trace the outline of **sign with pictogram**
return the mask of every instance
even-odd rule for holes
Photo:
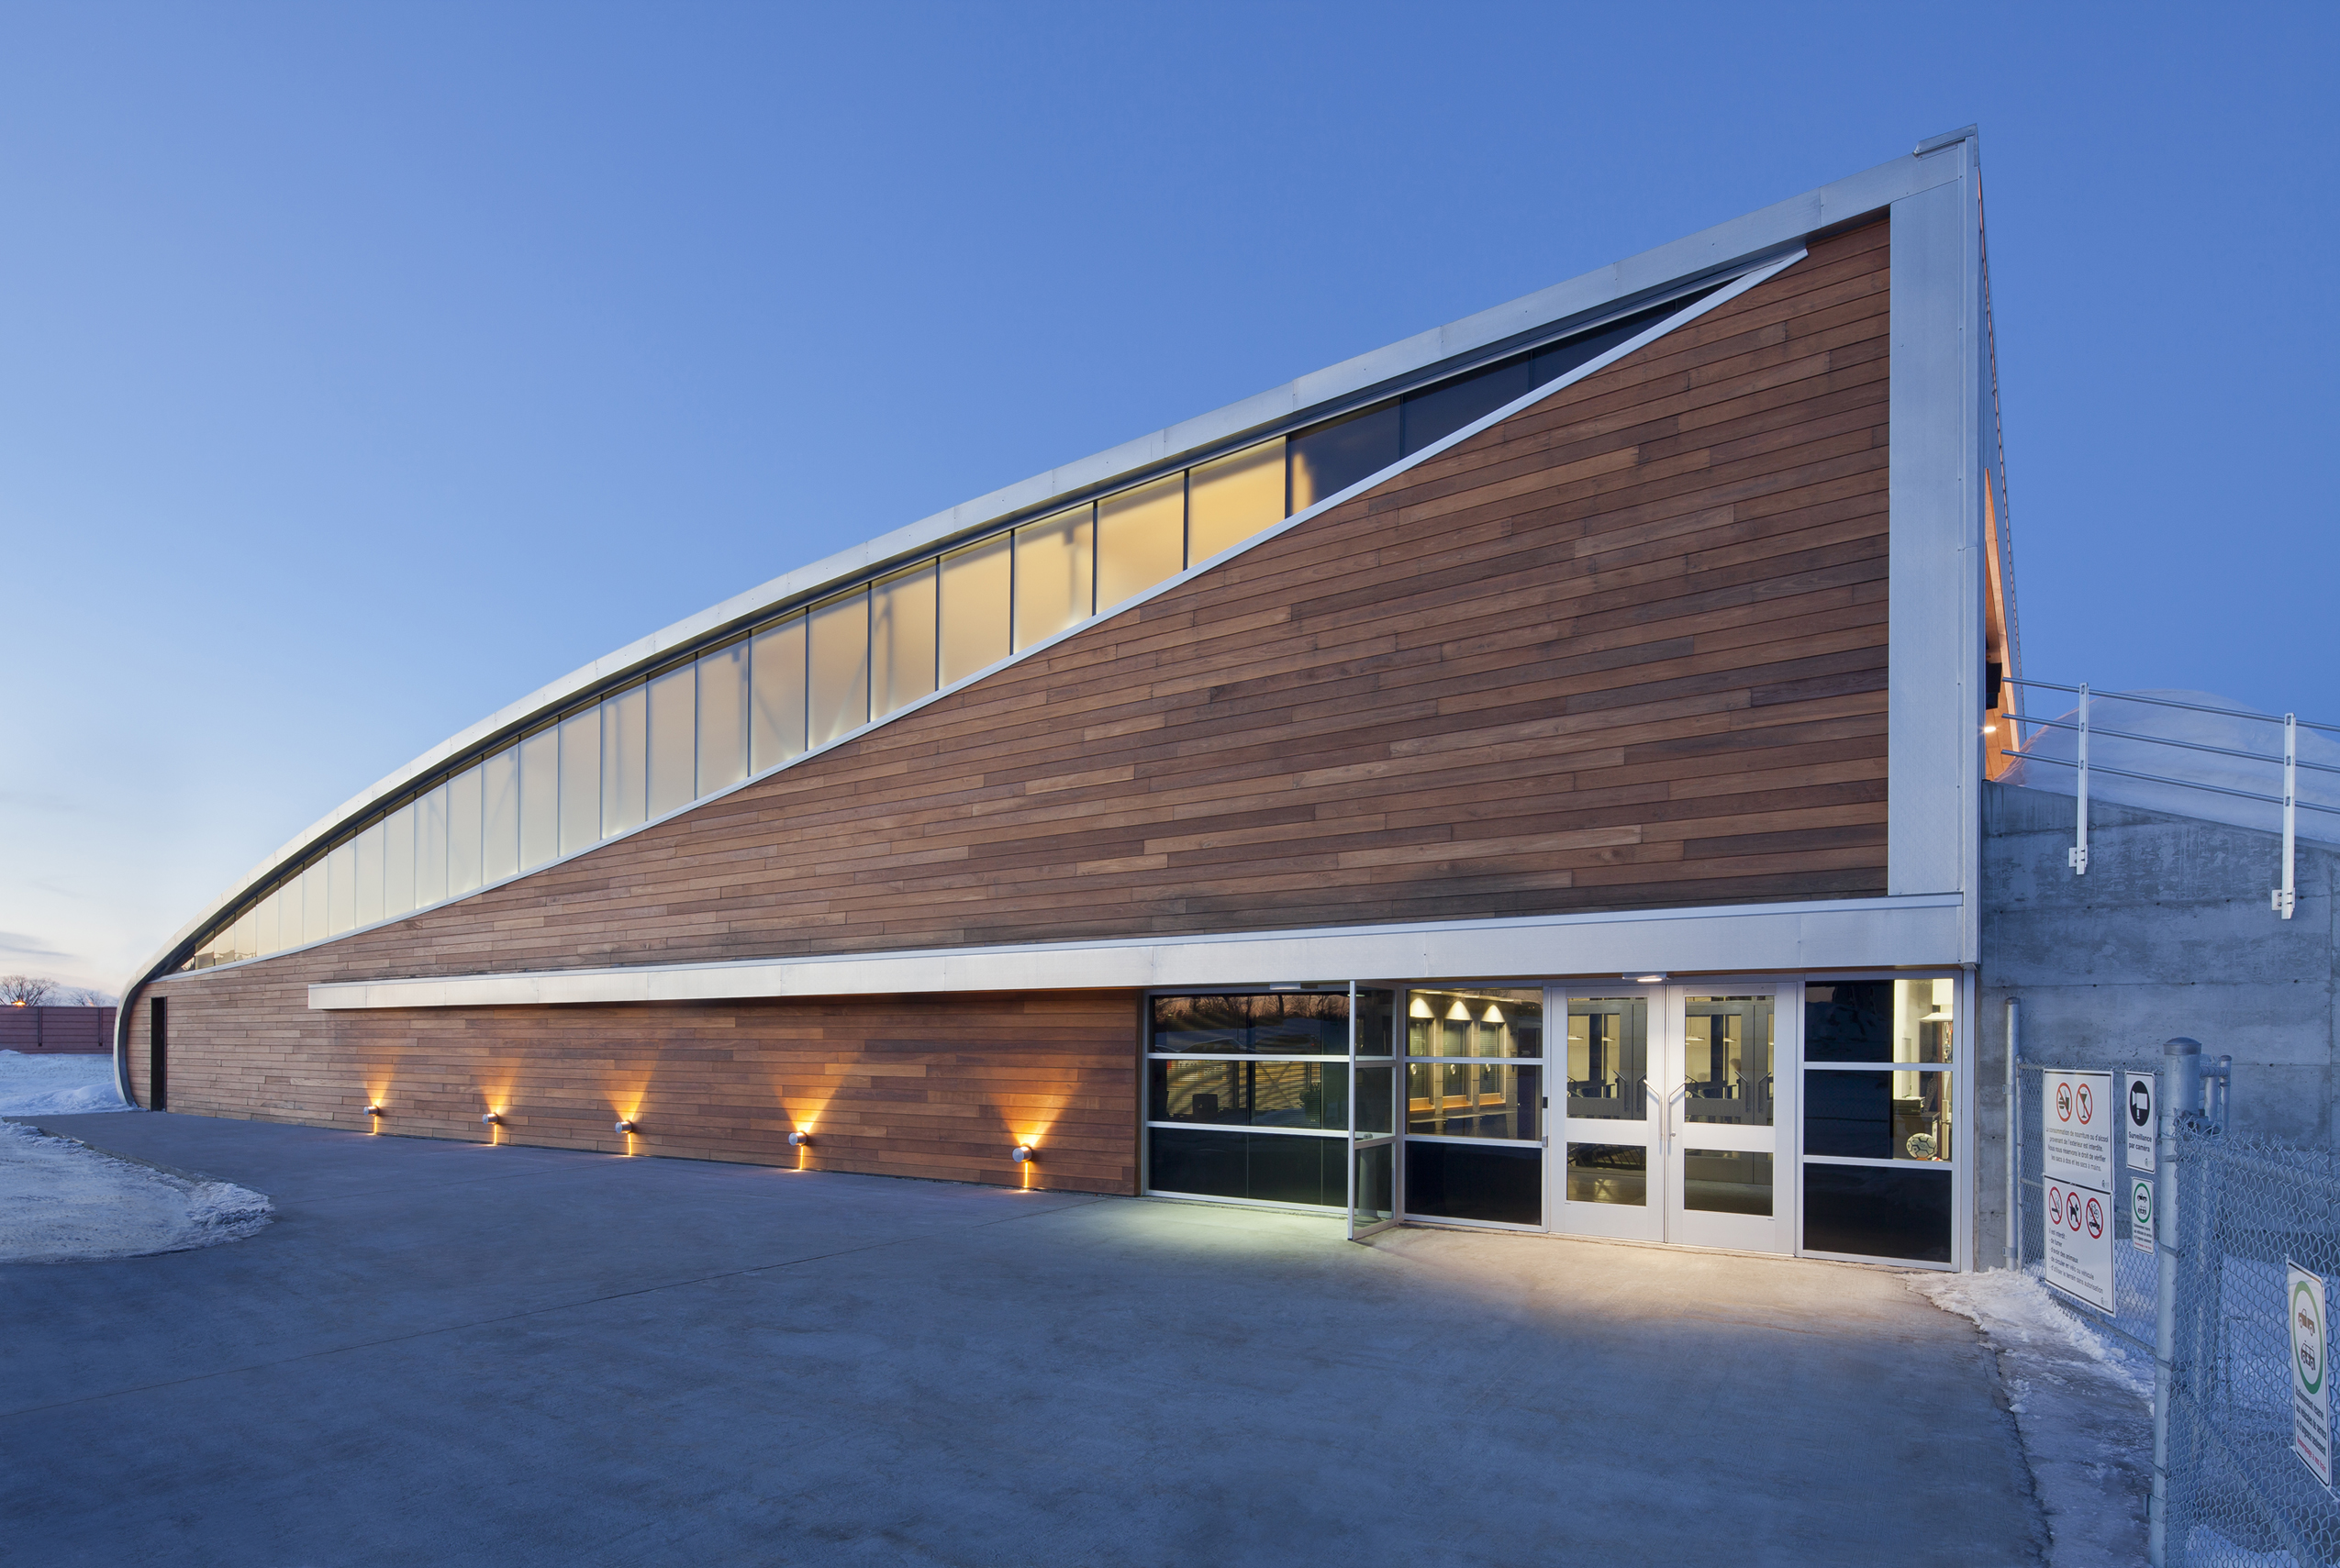
[[[2333,1485],[2331,1407],[2327,1361],[2329,1346],[2323,1279],[2287,1259],[2286,1307],[2287,1338],[2290,1351],[2295,1451],[2327,1489]]]
[[[2157,1086],[2156,1074],[2126,1073],[2123,1074],[2123,1123],[2125,1140],[2124,1155],[2126,1165],[2132,1173],[2156,1170]]]
[[[2101,1311],[2113,1312],[2112,1226],[2109,1194],[2102,1190],[2051,1179],[2044,1183],[2045,1277],[2047,1284]]]
[[[2117,1115],[2112,1105],[2112,1073],[2045,1071],[2041,1117],[2045,1179],[2076,1184],[2108,1194],[2113,1186],[2114,1129]]]
[[[2133,1174],[2129,1178],[2131,1223],[2133,1248],[2151,1253],[2156,1248],[2155,1222],[2156,1178],[2150,1174]]]

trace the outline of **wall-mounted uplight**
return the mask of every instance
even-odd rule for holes
[[[810,1146],[813,1141],[813,1135],[808,1130],[799,1130],[789,1133],[787,1142],[794,1147],[802,1148]]]
[[[493,1111],[489,1111],[481,1118],[483,1124],[494,1126],[502,1124],[503,1119],[499,1113]]]
[[[1036,1159],[1036,1151],[1033,1146],[1028,1143],[1020,1143],[1014,1147],[1011,1156],[1014,1162],[1020,1164],[1029,1163]]]
[[[371,1118],[380,1118],[386,1115],[384,1108],[378,1105],[369,1105],[366,1109],[366,1115]]]
[[[631,1136],[637,1132],[637,1124],[633,1119],[621,1118],[613,1124],[613,1130]]]

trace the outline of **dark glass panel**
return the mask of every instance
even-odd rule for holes
[[[1952,1077],[1948,1072],[1922,1073],[1811,1070],[1805,1073],[1805,1153],[1814,1155],[1922,1161],[1946,1160],[1950,1157]]]
[[[1621,1145],[1569,1142],[1566,1146],[1566,1195],[1568,1201],[1640,1207],[1646,1205],[1648,1148],[1638,1144]]]
[[[1688,1210],[1766,1217],[1773,1215],[1774,1158],[1770,1152],[1685,1149],[1683,1207]]]
[[[1355,994],[1355,1012],[1354,1053],[1361,1057],[1380,1057],[1396,1055],[1396,994],[1393,990],[1360,987]]]
[[[1156,1129],[1150,1131],[1148,1186],[1151,1190],[1223,1197],[1243,1197],[1247,1195],[1246,1134]]]
[[[1345,1139],[1301,1137],[1154,1128],[1149,1134],[1149,1191],[1340,1207],[1346,1204],[1346,1173],[1343,1163],[1349,1146]]]
[[[1525,357],[1486,368],[1407,396],[1402,403],[1402,454],[1412,454],[1527,393],[1534,387],[1529,359]]]
[[[1342,1158],[1348,1146],[1345,1140],[1270,1135],[1248,1137],[1248,1188],[1245,1195],[1256,1201],[1342,1207],[1346,1203],[1345,1172]]]
[[[1809,984],[1805,988],[1805,1059],[1810,1062],[1878,1062],[1893,1061],[1892,1019],[1893,982],[1883,980]]]
[[[1347,1123],[1347,1069],[1345,1064],[1266,1061],[1155,1061],[1150,1063],[1150,1119],[1333,1130],[1345,1129]]]
[[[1288,439],[1291,510],[1296,514],[1398,461],[1400,456],[1400,408],[1394,401],[1303,431]]]
[[[1151,1050],[1157,1052],[1238,1053],[1249,1050],[1251,996],[1237,995],[1164,996],[1153,998]]]
[[[1252,1031],[1250,1050],[1260,1054],[1317,1055],[1347,1055],[1349,1051],[1348,996],[1343,993],[1276,993],[1250,997]]]
[[[1357,1100],[1354,1131],[1361,1135],[1384,1134],[1394,1131],[1395,1065],[1373,1066],[1361,1065],[1356,1069]]]
[[[1534,386],[1545,384],[1643,331],[1652,324],[1683,309],[1715,291],[1710,288],[1643,312],[1592,333],[1538,350],[1532,357],[1531,381]]]
[[[1394,1144],[1382,1143],[1354,1151],[1355,1171],[1354,1218],[1358,1224],[1372,1224],[1390,1218],[1393,1212],[1394,1192]]]
[[[1909,1168],[1838,1166],[1809,1163],[1804,1166],[1803,1244],[1807,1249],[1848,1254],[1945,1263],[1952,1262],[1952,1173]]]
[[[1417,1217],[1494,1221],[1532,1226],[1541,1224],[1542,1149],[1511,1149],[1480,1145],[1409,1141],[1404,1154],[1407,1212]]]

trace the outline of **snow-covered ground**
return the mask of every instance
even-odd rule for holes
[[[270,1221],[272,1207],[267,1196],[234,1184],[180,1174],[99,1152],[70,1139],[50,1137],[20,1124],[0,1122],[0,1262],[55,1262],[128,1257],[203,1247],[251,1235]]]
[[[1975,1320],[1996,1352],[2051,1536],[2049,1561],[2054,1568],[2131,1568],[2145,1561],[2152,1456],[2151,1361],[2117,1340],[2100,1336],[2058,1305],[2035,1275],[2001,1270],[1978,1273],[1909,1275],[1910,1286],[1940,1307]]]
[[[47,1116],[128,1110],[115,1088],[110,1054],[43,1054],[0,1051],[0,1117]]]

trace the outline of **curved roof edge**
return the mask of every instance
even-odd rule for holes
[[[1972,140],[1971,130],[1918,144],[1922,150],[1500,305],[1298,378],[1289,383],[981,495],[751,588],[592,661],[455,733],[325,814],[233,882],[143,963],[123,988],[126,1005],[167,961],[280,867],[314,849],[346,823],[488,740],[730,626],[869,574],[877,569],[1062,497],[1238,439],[1248,431],[1359,395],[1405,377],[1732,265],[1878,213],[1898,200],[1964,177],[1968,160],[1940,155]],[[117,1055],[127,1037],[127,1005]]]

